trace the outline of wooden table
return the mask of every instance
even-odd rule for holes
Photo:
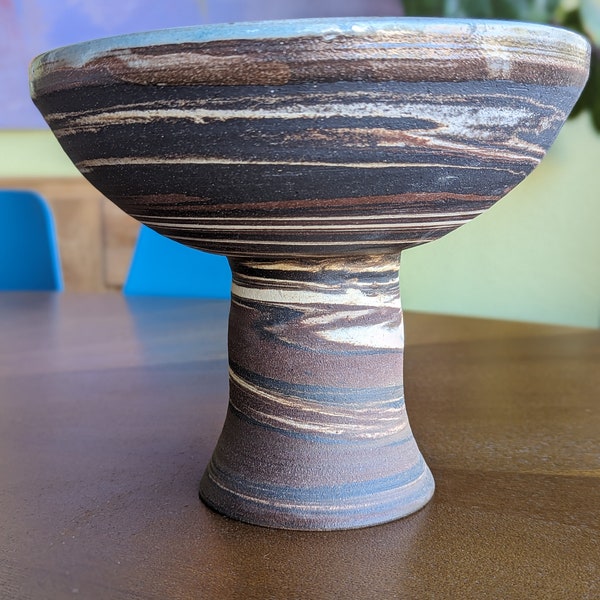
[[[226,303],[178,299],[139,298],[126,300],[121,295],[0,294],[0,598],[5,599],[238,599],[539,598],[600,599],[600,331],[416,314],[406,315],[406,354],[407,404],[415,434],[437,480],[433,502],[412,517],[381,526],[353,531],[309,533],[266,529],[231,521],[210,511],[198,501],[198,482],[218,436],[227,404],[225,328],[228,309]]]

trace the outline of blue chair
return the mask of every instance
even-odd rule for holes
[[[184,296],[218,299],[230,298],[231,272],[227,259],[223,256],[210,254],[190,248],[160,235],[146,226],[142,226],[139,235],[127,279],[123,291],[127,295]]]
[[[0,291],[15,290],[59,291],[63,289],[62,273],[53,216],[45,200],[35,192],[23,190],[0,190]]]

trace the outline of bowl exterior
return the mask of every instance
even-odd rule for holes
[[[589,49],[583,38],[556,28],[492,22],[392,19],[347,22],[321,21],[299,22],[157,32],[90,43],[47,53],[32,65],[32,97],[69,156],[90,182],[125,211],[161,233],[193,247],[232,256],[330,254],[397,250],[438,238],[480,214],[519,183],[537,165],[557,135],[586,81]]]

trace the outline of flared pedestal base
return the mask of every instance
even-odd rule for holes
[[[433,495],[434,483],[410,429],[404,403],[402,367],[403,351],[403,330],[398,278],[399,256],[382,255],[340,259],[232,260],[233,282],[229,331],[230,403],[224,428],[200,487],[200,496],[209,506],[230,517],[263,526],[308,530],[349,529],[386,522],[409,514],[421,508]]]
[[[434,491],[433,477],[418,452],[413,439],[405,441],[402,448],[383,448],[367,452],[360,458],[360,449],[332,448],[313,444],[308,457],[304,453],[306,443],[296,440],[291,443],[276,434],[263,436],[263,442],[272,446],[259,449],[260,454],[246,454],[257,450],[253,432],[248,440],[236,440],[237,436],[247,428],[239,423],[237,417],[231,416],[222,442],[201,481],[200,496],[207,505],[226,516],[256,525],[297,530],[327,530],[359,528],[392,521],[417,511],[428,502]],[[296,453],[300,460],[291,460],[286,466],[279,465],[276,473],[268,473],[274,466],[273,446],[286,445],[285,455]],[[361,471],[376,472],[395,470],[394,474],[374,479],[363,479]],[[389,454],[396,454],[396,466],[390,467]],[[407,468],[403,463],[409,459],[416,459],[417,463]],[[265,477],[250,477],[258,471],[267,472]],[[228,462],[229,453],[242,455]]]

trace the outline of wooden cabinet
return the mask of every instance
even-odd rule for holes
[[[136,241],[139,224],[110,202],[82,177],[63,178],[0,178],[0,189],[28,189],[37,191],[47,200],[54,214],[59,244],[65,287],[67,291],[92,292],[120,289],[127,275],[133,249]]]

